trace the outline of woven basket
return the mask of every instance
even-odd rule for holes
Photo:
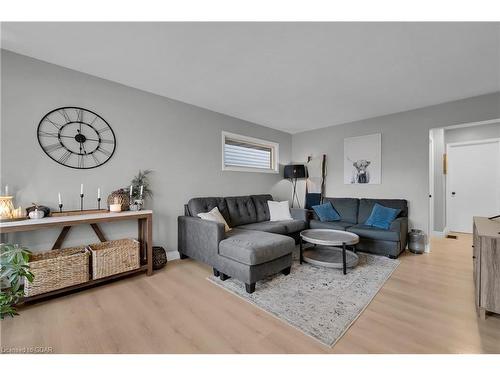
[[[108,210],[109,210],[111,204],[120,204],[121,206],[121,211],[125,211],[129,210],[129,205],[131,204],[129,196],[125,190],[121,189],[120,190],[114,191],[108,196],[107,200]]]
[[[167,259],[166,252],[164,248],[160,246],[153,246],[153,258],[152,256],[153,268],[154,270],[158,270],[162,268],[166,265],[167,261]]]
[[[91,253],[92,261],[92,275],[93,279],[98,279],[120,273],[140,268],[139,242],[132,239],[122,239],[93,244],[87,247]]]
[[[84,247],[75,247],[71,248],[59,249],[31,255],[29,263],[30,269],[34,276],[33,284],[25,279],[24,282],[24,292],[27,297],[36,295],[83,283],[89,281],[89,259],[90,253]]]

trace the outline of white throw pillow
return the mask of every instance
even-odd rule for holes
[[[224,224],[225,229],[225,233],[231,230],[224,218],[217,207],[214,207],[210,212],[206,213],[199,213],[197,216],[204,220],[213,221],[218,222]]]
[[[267,201],[268,205],[270,214],[270,221],[292,220],[291,214],[290,213],[289,202],[287,201],[278,202],[276,201]]]

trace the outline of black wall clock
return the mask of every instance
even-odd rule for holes
[[[52,159],[62,165],[77,169],[89,169],[97,167],[107,162],[114,153],[116,146],[115,134],[109,124],[100,116],[94,112],[80,107],[61,107],[46,114],[39,123],[37,133],[39,144],[47,155]]]

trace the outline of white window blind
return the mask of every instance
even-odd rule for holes
[[[278,144],[266,141],[223,132],[223,170],[258,171],[273,172],[277,171],[277,160]]]

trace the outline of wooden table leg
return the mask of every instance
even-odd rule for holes
[[[92,228],[96,234],[98,238],[101,242],[105,242],[106,240],[105,236],[98,225],[99,224],[93,223],[91,224],[90,224]]]
[[[486,309],[480,307],[479,310],[479,316],[481,320],[485,320],[486,318]]]
[[[148,276],[152,275],[153,271],[152,250],[152,216],[151,214],[147,216],[145,228],[146,245],[147,263],[147,274]]]
[[[143,264],[147,264],[147,276],[152,275],[153,271],[152,256],[152,215],[148,215],[146,218],[138,220],[138,239],[140,243],[141,259]]]
[[[67,235],[71,228],[71,226],[64,226],[62,230],[52,248],[52,250],[56,249],[60,249]]]
[[[139,241],[140,245],[140,253],[141,265],[146,264],[147,258],[146,260],[146,255],[144,239],[144,219],[139,219],[137,220],[138,228],[138,236],[137,240]]]

